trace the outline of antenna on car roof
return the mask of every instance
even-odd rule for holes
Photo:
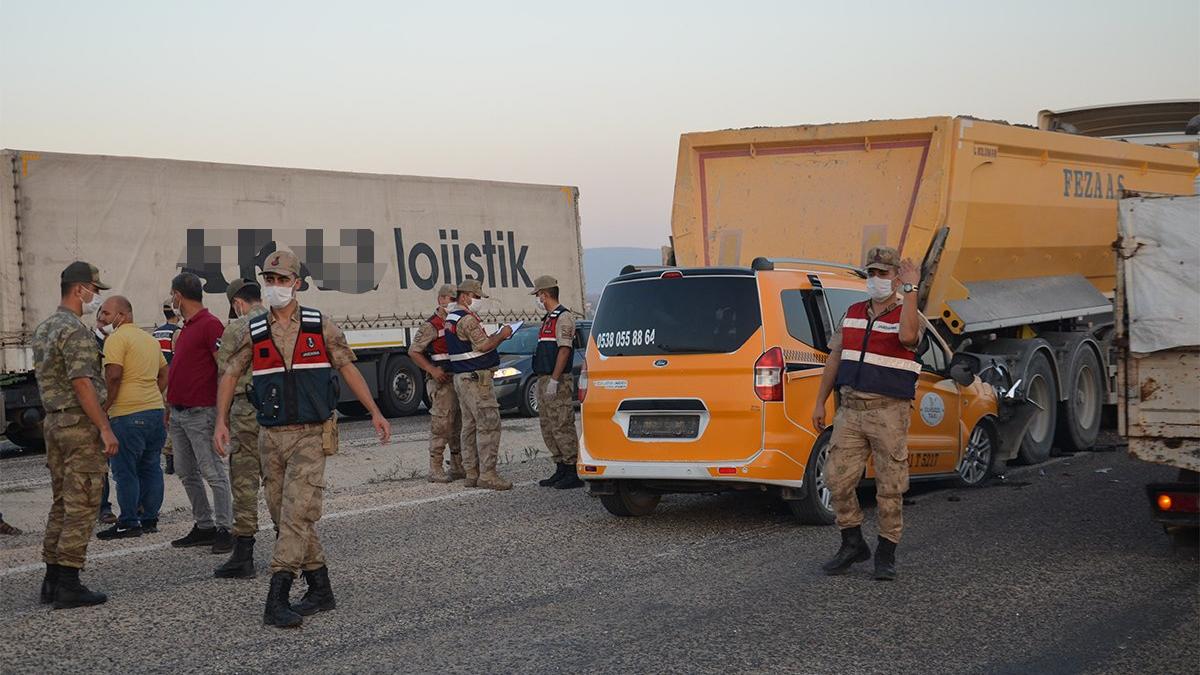
[[[866,272],[862,268],[852,265],[812,259],[776,258],[756,257],[751,264],[751,268],[756,271],[770,271],[775,269],[778,264],[791,265],[799,265],[813,267],[821,267],[847,270],[862,278],[866,278]]]

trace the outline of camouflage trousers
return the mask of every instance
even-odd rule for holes
[[[83,569],[86,558],[86,554],[108,469],[99,430],[94,426],[81,409],[69,409],[65,411],[48,413],[42,424],[46,447],[46,464],[50,471],[53,500],[46,526],[43,547],[43,559],[45,563]]]
[[[451,457],[461,455],[462,417],[453,382],[441,383],[431,378],[427,383],[427,389],[431,403],[430,409],[431,419],[430,444],[429,449],[430,456],[441,460],[444,456],[444,450],[448,445]]]
[[[480,475],[495,471],[501,434],[499,407],[493,387],[493,376],[491,371],[484,370],[470,373],[458,373],[454,375],[454,388],[459,401],[462,419],[462,431],[461,440],[464,468],[468,479],[474,479]]]
[[[257,439],[262,462],[264,490],[269,511],[279,530],[270,566],[271,573],[286,571],[295,576],[301,572],[315,570],[325,565],[325,557],[315,526],[322,514],[326,457],[323,445],[323,424],[300,424],[276,427],[264,427]]]
[[[230,418],[232,440],[229,459],[233,510],[233,522],[232,533],[236,536],[254,536],[258,529],[258,513],[259,491],[262,480],[262,469],[258,438],[260,428],[256,418],[256,411],[243,395],[237,395],[232,403]]]
[[[550,375],[539,375],[537,383],[538,412],[543,439],[554,462],[574,465],[578,456],[579,439],[575,425],[574,396],[574,382],[572,374],[563,374],[554,395],[546,396],[546,388],[551,379]]]
[[[860,526],[864,520],[855,490],[864,472],[868,458],[872,458],[874,466],[879,536],[899,544],[903,527],[902,497],[909,487],[909,476],[907,439],[911,415],[911,401],[889,398],[866,401],[844,395],[834,420],[830,452],[827,464],[828,483],[837,525],[842,529]],[[867,405],[880,406],[866,409]]]

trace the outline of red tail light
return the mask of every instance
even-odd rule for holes
[[[1195,513],[1200,512],[1200,496],[1195,493],[1181,492],[1159,492],[1155,501],[1157,508],[1161,511],[1165,512],[1182,513]]]
[[[578,399],[580,403],[583,403],[586,398],[589,380],[588,375],[586,359],[585,359],[581,367],[578,384]]]
[[[785,364],[781,348],[775,347],[761,354],[754,367],[754,387],[756,395],[763,401],[782,401],[784,397],[783,381],[784,381]]]

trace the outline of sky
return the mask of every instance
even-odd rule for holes
[[[580,187],[584,246],[660,246],[667,241],[679,135],[687,131],[954,114],[1034,124],[1037,111],[1127,101],[1200,97],[1200,1],[946,2],[619,2],[304,2],[0,0],[0,148],[160,157],[234,163],[573,185]]]

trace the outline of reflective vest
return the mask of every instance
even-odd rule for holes
[[[180,326],[171,323],[167,323],[153,330],[152,336],[157,340],[163,355],[168,364],[170,363],[173,355],[173,341],[175,333],[180,330]]]
[[[250,400],[258,411],[257,418],[259,424],[266,427],[307,423],[323,423],[331,417],[339,397],[338,387],[323,338],[322,325],[323,319],[320,310],[298,307],[300,314],[300,328],[293,350],[292,367],[288,368],[271,335],[268,312],[254,317],[248,324],[252,343],[252,383]]]
[[[449,313],[444,322],[445,327],[444,336],[448,350],[449,358],[448,369],[454,373],[463,373],[484,370],[495,370],[499,365],[499,354],[494,350],[487,352],[480,352],[474,351],[469,339],[461,339],[457,334],[457,328],[459,320],[468,315],[474,316],[478,321],[478,316],[465,309],[458,309]]]
[[[449,361],[450,357],[449,350],[446,339],[445,319],[436,313],[427,320],[435,330],[436,334],[435,338],[430,344],[425,353],[433,362],[442,362]]]
[[[842,352],[835,387],[848,386],[858,391],[911,400],[915,398],[916,383],[921,369],[915,353],[902,345],[899,338],[901,308],[900,304],[872,320],[868,316],[869,300],[849,306],[842,324]]]
[[[557,323],[560,316],[569,310],[560,305],[544,317],[539,333],[532,364],[534,373],[540,375],[552,375],[556,364],[559,347],[557,343]]]

